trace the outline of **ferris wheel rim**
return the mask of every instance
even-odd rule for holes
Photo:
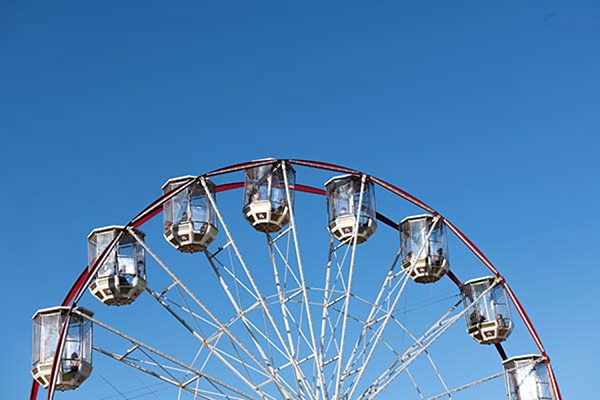
[[[562,396],[559,388],[557,379],[542,341],[529,316],[516,295],[506,280],[495,266],[467,235],[462,232],[459,228],[429,205],[399,187],[384,180],[351,168],[331,163],[311,160],[296,159],[267,158],[234,164],[216,169],[201,175],[195,176],[191,175],[180,177],[185,183],[173,190],[160,196],[141,211],[124,226],[125,229],[139,227],[162,211],[163,204],[201,178],[206,178],[223,175],[244,170],[250,168],[279,163],[335,172],[363,177],[403,199],[419,207],[433,216],[438,217],[458,238],[488,269],[501,283],[513,304],[545,361],[553,393],[558,400],[562,400]],[[95,275],[113,246],[117,243],[124,231],[116,235],[92,265],[86,266],[67,293],[60,306],[69,308],[60,333],[58,344],[53,362],[47,400],[53,399],[57,374],[58,360],[57,354],[62,354],[68,321],[78,302],[91,283]],[[317,194],[326,194],[322,189],[296,184],[295,186],[299,191]],[[234,182],[217,187],[217,191],[226,191],[243,187],[243,182]],[[36,400],[40,385],[34,378],[30,392],[30,400]],[[448,270],[448,276],[459,288],[462,283],[452,272]],[[502,358],[506,361],[506,355],[503,350],[498,350]],[[388,219],[388,225],[395,224],[397,230],[399,225]]]

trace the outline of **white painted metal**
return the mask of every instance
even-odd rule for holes
[[[312,317],[309,305],[309,302],[304,274],[304,270],[301,257],[299,244],[296,227],[295,217],[293,207],[290,207],[290,223],[292,231],[295,250],[297,259],[298,271],[300,279],[302,294],[307,316],[308,323],[313,354],[317,369],[317,378],[321,389],[320,391],[324,399],[328,398],[324,389],[324,378],[322,372],[322,370],[318,369],[318,363],[320,359],[317,349]],[[285,163],[282,163],[282,167],[284,174],[284,178],[286,197],[288,204],[291,204],[290,187]]]
[[[155,260],[169,275],[186,294],[199,306],[202,311],[208,315],[213,322],[217,324],[222,331],[258,366],[266,372],[266,368],[242,342],[236,337],[229,330],[196,296],[155,254],[148,246],[144,243],[130,230],[130,232],[136,239]],[[229,370],[248,386],[258,394],[260,398],[267,398],[267,396],[257,388],[254,384],[249,381],[247,377],[241,374],[238,369],[227,360],[224,355],[220,352],[203,337],[196,332],[192,331],[192,335],[206,345],[207,349],[211,351]],[[273,373],[273,369],[271,365],[268,369],[271,373],[267,373],[273,381],[283,393],[288,393],[284,385],[281,384]],[[181,318],[177,318],[178,321],[182,322]]]
[[[263,311],[266,315],[270,324],[275,332],[279,341],[286,350],[288,356],[290,352],[287,346],[278,327],[273,318],[269,309],[264,302],[264,298],[259,289],[234,240],[222,216],[212,195],[209,190],[204,178],[201,178],[201,182],[206,192],[207,197],[216,214],[226,236],[246,276]],[[254,344],[259,353],[261,358],[265,361],[268,368],[273,375],[274,381],[279,380],[273,366],[268,363],[268,359],[264,350],[260,345],[258,341],[253,338]],[[282,390],[282,395],[287,397],[291,395],[287,390]],[[312,399],[313,398],[310,392],[305,393]],[[222,285],[224,290],[228,291],[226,285]],[[229,292],[228,295],[231,301],[233,298]],[[297,361],[292,359],[292,365]],[[235,306],[235,302],[231,303]],[[245,320],[245,316],[241,319]],[[236,306],[239,311],[239,306]]]
[[[347,397],[351,398],[356,390],[361,379],[368,365],[380,339],[382,334],[386,327],[404,291],[408,282],[408,278],[405,278],[402,283],[400,288],[395,295],[392,305],[390,308],[391,310],[386,313],[383,320],[380,325],[367,355],[360,368],[358,375],[353,382],[354,384]],[[430,229],[427,234],[423,243],[417,254],[415,254],[415,259],[418,259],[421,255],[425,248],[431,235],[439,221],[439,217],[435,217]],[[410,276],[416,265],[416,264],[413,260],[412,267],[406,271],[406,277]],[[365,326],[371,326],[371,318],[369,318]],[[351,360],[349,360],[346,371],[349,369]]]
[[[346,287],[345,299],[342,322],[342,329],[340,339],[340,346],[339,353],[337,357],[337,362],[334,394],[332,399],[338,399],[338,394],[340,391],[344,381],[344,377],[342,374],[343,359],[345,342],[345,337],[347,326],[348,315],[354,270],[356,255],[356,249],[358,242],[358,232],[360,212],[362,207],[364,191],[367,178],[366,175],[362,175],[359,200],[355,216],[356,217],[351,245],[352,245],[351,256]]]
[[[370,399],[374,398],[389,385],[425,351],[436,341],[473,306],[473,303],[453,316],[452,314],[462,302],[459,301],[437,321],[399,357],[373,382],[369,386],[357,399],[369,398]],[[488,288],[489,289],[485,291],[476,299],[478,300],[493,288]]]

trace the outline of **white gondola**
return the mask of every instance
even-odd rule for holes
[[[165,203],[163,211],[164,219],[164,238],[181,252],[193,253],[205,250],[209,244],[215,240],[218,232],[216,217],[216,213],[210,202],[204,187],[200,181],[196,181]],[[191,176],[185,176],[168,180],[162,187],[165,194],[196,178]],[[212,198],[216,201],[215,192],[215,186],[209,179],[204,180]]]
[[[289,186],[290,204],[288,204],[286,193],[284,171],[282,163],[275,163],[246,169],[243,214],[247,221],[257,230],[263,232],[277,232],[290,222],[290,212],[293,208],[295,177],[295,171],[290,165],[286,165],[285,169]]]
[[[367,180],[363,185],[361,176],[353,175],[343,175],[331,179],[325,183],[327,195],[328,215],[329,219],[328,228],[331,234],[340,241],[347,241],[354,237],[354,230],[357,225],[357,213],[358,215],[358,231],[356,235],[357,243],[364,243],[377,229],[376,219],[375,196],[374,186],[372,182]],[[363,187],[362,200],[360,205],[361,187]]]
[[[70,390],[75,389],[90,376],[92,369],[92,323],[84,317],[74,313],[71,317],[66,333],[64,348],[58,367],[56,381],[56,390]],[[31,372],[35,380],[44,387],[48,387],[50,382],[52,366],[61,330],[67,314],[69,307],[55,307],[37,311],[33,317],[33,335],[32,366]],[[86,315],[93,316],[91,311],[78,307],[77,311]]]
[[[540,355],[533,354],[513,357],[506,360],[503,363],[508,396],[508,400],[556,400],[551,385],[548,372],[547,359]]]
[[[507,339],[513,329],[513,323],[510,313],[507,296],[503,286],[497,283],[495,277],[490,276],[471,280],[462,285],[460,289],[464,308],[470,307],[466,314],[467,331],[471,337],[481,344],[495,344],[500,343]]]
[[[427,214],[407,217],[400,222],[401,249],[402,263],[403,268],[408,269],[414,266],[411,272],[410,276],[415,282],[422,283],[428,283],[437,281],[449,270],[449,266],[446,235],[444,227],[440,220],[436,221],[433,216]]]
[[[100,267],[95,278],[90,285],[89,289],[94,296],[105,304],[118,306],[132,303],[146,288],[145,254],[144,249],[131,234],[125,231],[114,248]],[[88,237],[88,264],[90,268],[108,245],[125,227],[119,226],[110,226],[93,230]],[[136,235],[143,240],[145,235],[140,231],[134,229]]]

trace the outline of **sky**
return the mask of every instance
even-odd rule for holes
[[[0,133],[0,167],[5,188],[1,202],[7,224],[0,234],[8,320],[1,334],[4,350],[0,370],[3,398],[25,398],[30,388],[31,318],[35,310],[58,304],[86,263],[86,235],[97,226],[123,224],[160,194],[160,186],[171,176],[198,175],[225,165],[266,157],[312,159],[349,166],[394,183],[427,202],[465,231],[499,267],[529,312],[547,348],[565,398],[592,398],[598,346],[597,254],[600,244],[598,229],[600,98],[599,5],[595,1],[455,2],[261,2],[52,2],[3,0],[0,4]],[[87,398],[94,400],[117,393],[97,377]]]

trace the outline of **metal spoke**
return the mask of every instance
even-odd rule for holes
[[[171,380],[180,384],[164,367],[147,353],[151,353],[179,367],[184,371],[187,371],[207,380],[213,382],[246,398],[251,399],[251,396],[221,381],[214,377],[208,375],[199,370],[194,369],[193,367],[166,354],[106,324],[86,314],[75,310],[74,313],[90,321],[94,324],[101,327],[107,331],[116,335],[131,343],[136,347],[136,351],[141,351],[147,356],[151,358],[156,365],[160,367],[171,376]],[[127,359],[133,352],[129,350],[122,355],[115,355],[117,360],[120,361]]]
[[[434,343],[438,339],[471,308],[475,305],[477,301],[487,294],[494,287],[492,285],[478,296],[473,303],[466,307],[455,315],[450,316],[463,301],[458,302],[435,323],[399,357],[370,385],[365,390],[359,397],[359,399],[367,398],[373,398],[384,389],[413,362]]]
[[[207,198],[215,212],[217,217],[232,248],[250,284],[263,311],[267,317],[280,343],[285,350],[289,359],[294,367],[301,376],[301,373],[297,365],[297,361],[291,355],[291,350],[287,346],[277,325],[268,307],[264,301],[264,297],[261,293],[257,285],[230,232],[204,179],[204,178],[199,179],[204,188]],[[306,395],[311,399],[316,399],[309,386],[306,386],[306,378],[297,381],[302,393]],[[268,358],[266,354],[259,344],[255,340],[255,346],[259,352],[261,357],[268,362]],[[276,380],[284,380],[274,371],[274,366],[268,363],[267,367]],[[282,393],[285,397],[291,397],[290,393],[287,390]]]
[[[219,328],[223,332],[237,345],[250,359],[268,375],[272,378],[278,389],[285,393],[289,393],[286,389],[272,373],[272,368],[266,368],[247,348],[210,310],[207,306],[202,303],[195,295],[173,272],[144,242],[135,232],[132,228],[128,231],[144,249],[165,271],[178,286],[182,289]],[[204,337],[192,330],[192,335],[202,342],[206,344],[207,348],[230,370],[248,386],[254,390],[261,398],[265,398],[266,394],[255,388],[255,385],[251,382],[250,377],[245,377],[218,352],[215,347],[207,343]],[[183,319],[175,317],[178,321],[183,323]],[[175,316],[173,312],[167,308],[170,313]],[[185,324],[184,324],[189,331],[189,325]],[[165,302],[158,302],[164,306]]]
[[[333,399],[338,399],[338,393],[343,385],[345,379],[342,373],[343,360],[344,352],[348,313],[350,302],[350,294],[352,286],[356,254],[356,249],[358,242],[358,234],[360,215],[362,209],[366,180],[367,179],[366,175],[361,175],[361,185],[360,189],[359,200],[356,211],[353,234],[351,244],[352,248],[349,269],[347,278],[342,321],[342,325],[340,337],[340,346],[336,368],[336,374]]]
[[[298,352],[295,349],[294,342],[291,329],[290,320],[293,317],[286,304],[286,299],[282,291],[282,285],[280,281],[277,265],[273,248],[275,245],[271,240],[269,235],[267,233],[267,241],[276,284],[277,293],[279,297],[279,301],[283,322],[287,337],[289,349],[291,350],[290,359],[297,360]],[[307,380],[299,366],[297,361],[294,366],[294,371],[297,380],[301,380],[307,384],[308,384]],[[296,324],[294,320],[294,324],[300,333],[301,330],[301,325]],[[286,267],[284,268],[289,269],[289,265],[286,259],[284,261]]]
[[[437,375],[440,382],[446,391],[450,390],[449,389],[442,376],[433,359],[430,355],[426,348],[423,352],[424,353],[433,370],[434,370]],[[405,326],[401,323],[392,315],[392,321],[397,325],[409,336],[410,336],[416,345],[421,346],[421,343],[417,337]],[[384,339],[381,339],[381,343],[394,355],[398,358],[402,357],[391,343]],[[349,317],[359,324],[361,325],[365,325],[365,322],[355,316],[350,315]],[[354,296],[354,297],[363,302],[367,304],[371,304],[362,299],[358,297]],[[369,330],[373,330],[373,326],[369,326]]]
[[[425,400],[425,398],[414,377],[409,368],[407,368],[406,371],[406,373],[409,378],[409,379],[415,388],[419,397],[421,400]]]
[[[352,388],[349,393],[348,397],[351,398],[359,384],[362,377],[370,361],[380,339],[404,291],[409,280],[410,275],[416,267],[416,260],[419,259],[429,241],[429,239],[440,219],[438,215],[434,219],[432,224],[417,253],[413,258],[409,269],[405,274],[400,289],[398,290],[392,303],[384,317],[376,333],[366,357],[361,366],[357,376],[353,380],[351,384]],[[365,333],[367,328],[371,326],[374,321],[372,319],[375,314],[376,316],[375,308],[373,308],[363,328],[363,332],[361,336]],[[350,359],[344,372],[347,373],[351,365]],[[383,290],[381,290],[377,300],[378,300],[383,293]],[[366,343],[365,348],[369,347],[370,343]],[[398,261],[398,255],[395,260]]]
[[[262,347],[256,337],[255,332],[265,339],[269,345],[270,348],[274,348],[281,354],[285,356],[287,354],[275,344],[271,340],[268,335],[263,332],[246,316],[247,312],[248,311],[243,309],[241,304],[235,299],[218,268],[213,261],[215,258],[209,257],[207,252],[207,258],[213,269],[220,283],[230,302],[234,308],[236,313],[240,318],[255,346],[263,358],[263,359],[268,365],[272,365],[272,363],[266,355],[266,351]],[[239,280],[236,275],[231,275],[237,283]],[[253,303],[255,304],[261,304],[260,303]]]
[[[160,380],[167,383],[184,390],[189,391],[205,399],[210,400],[210,398],[205,396],[198,392],[189,388],[182,388],[179,382],[175,380],[170,379],[155,372],[149,369],[139,365],[134,362],[127,359],[122,359],[116,354],[102,349],[96,346],[92,346],[94,350],[115,360],[126,365],[136,369],[142,372]]]
[[[446,397],[454,393],[468,389],[480,384],[497,378],[503,376],[508,372],[511,372],[512,370],[504,371],[477,380],[450,390],[446,390],[445,392],[428,398],[427,400],[436,400],[441,398]]]
[[[289,205],[290,218],[290,222],[289,222],[292,232],[297,261],[298,273],[300,278],[303,298],[309,330],[312,349],[314,357],[314,361],[318,366],[320,359],[319,355],[317,352],[317,347],[308,297],[304,272],[297,233],[296,226],[294,207],[292,207],[292,201],[285,162],[280,165],[282,166],[287,203]],[[317,379],[321,388],[323,399],[327,399],[327,395],[324,389],[324,380],[321,369],[317,369],[318,378]],[[317,387],[317,393],[319,390]]]

